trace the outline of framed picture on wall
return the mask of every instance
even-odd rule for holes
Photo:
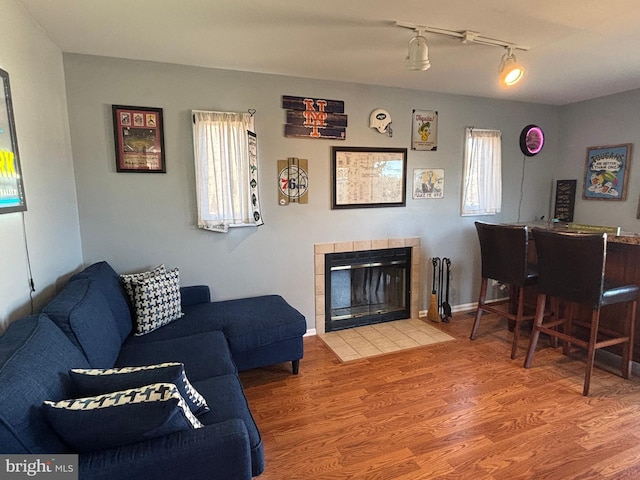
[[[142,107],[113,105],[112,108],[116,157],[116,168],[118,172],[159,173],[166,173],[164,150],[163,121],[163,112],[161,108]]]
[[[27,210],[20,164],[15,126],[12,107],[11,94],[8,72],[0,69],[0,214],[23,211]]]
[[[407,148],[402,148],[332,147],[332,209],[402,206],[406,206],[406,178]]]
[[[623,144],[619,145],[591,147],[587,148],[587,156],[585,166],[583,199],[590,200],[625,200],[627,193],[627,184],[631,158],[632,144]]]
[[[444,169],[420,168],[413,170],[413,182],[412,199],[437,199],[444,198]]]
[[[418,110],[413,109],[412,120],[412,142],[411,146],[412,150],[437,151],[437,146],[438,116],[438,111]]]

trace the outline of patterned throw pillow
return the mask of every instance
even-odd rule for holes
[[[133,306],[135,314],[135,335],[143,335],[151,332],[183,316],[181,308],[181,301],[179,281],[179,271],[178,268],[149,277],[143,280],[130,282],[133,294]]]
[[[188,380],[184,368],[184,364],[176,362],[169,362],[155,365],[106,369],[73,369],[69,371],[71,379],[79,396],[93,396],[121,390],[129,389],[156,383],[170,383],[176,385],[179,392],[193,413],[199,415],[210,411],[206,401]]]
[[[76,451],[81,452],[95,451],[143,441],[183,430],[199,428],[203,426],[188,407],[175,385],[168,383],[157,383],[133,389],[129,389],[98,396],[63,400],[57,402],[45,401],[43,405],[45,414],[60,437]]]
[[[140,282],[152,277],[159,275],[165,274],[167,270],[164,264],[162,264],[157,267],[149,271],[142,272],[131,274],[124,274],[120,275],[123,287],[129,299],[131,305],[133,306],[134,302],[134,295],[133,288],[131,284],[133,282]]]

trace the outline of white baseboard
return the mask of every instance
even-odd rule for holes
[[[477,310],[477,302],[473,302],[471,303],[463,304],[452,306],[452,313],[462,312],[466,311]],[[503,301],[508,299],[508,297],[504,297],[502,298],[496,299],[485,302],[491,305],[491,303]],[[428,310],[419,310],[419,318],[423,318],[427,316]]]

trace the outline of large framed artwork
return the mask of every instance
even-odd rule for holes
[[[8,72],[0,69],[0,214],[18,212],[27,210],[24,188],[20,165],[20,160],[12,106],[10,85]]]
[[[406,206],[406,178],[407,148],[402,148],[332,147],[332,209]]]
[[[632,144],[619,144],[621,145],[590,147],[587,150],[587,156],[585,164],[583,199],[590,200],[625,200],[627,193],[627,184],[631,160]]]
[[[164,150],[163,121],[163,110],[159,108],[113,105],[112,108],[116,157],[116,168],[118,172],[159,173],[166,173]]]

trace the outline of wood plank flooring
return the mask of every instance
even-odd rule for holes
[[[241,373],[241,380],[264,442],[266,468],[260,480],[328,479],[405,480],[444,479],[478,480],[549,479],[640,479],[640,380],[636,371],[631,381],[620,378],[618,364],[594,369],[590,397],[582,397],[584,363],[578,356],[565,357],[542,337],[531,369],[522,368],[529,336],[523,331],[517,360],[509,359],[511,338],[504,321],[485,314],[476,341],[468,340],[473,318],[465,314],[457,314],[441,328],[457,340],[342,364],[317,337],[305,337],[305,353],[298,376],[292,376],[289,363]]]

